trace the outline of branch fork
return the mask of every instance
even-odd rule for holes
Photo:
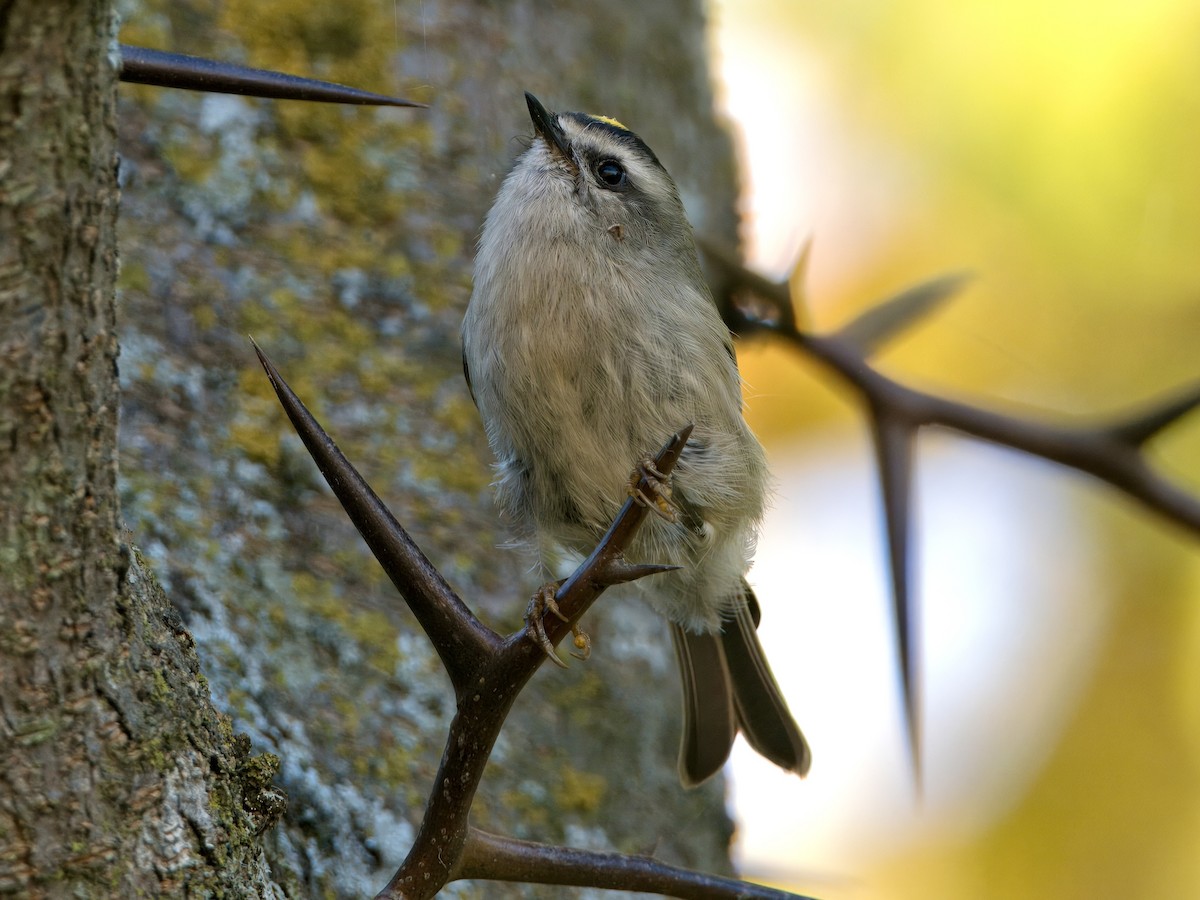
[[[700,244],[713,270],[714,293],[726,321],[735,332],[769,334],[819,362],[858,392],[870,421],[876,455],[889,551],[892,595],[909,751],[919,791],[921,780],[921,724],[917,640],[919,625],[911,590],[911,496],[915,438],[922,427],[937,426],[1037,456],[1092,475],[1175,524],[1200,536],[1200,500],[1158,474],[1146,459],[1146,443],[1200,405],[1200,383],[1181,388],[1111,421],[1087,425],[1060,425],[1017,418],[916,390],[887,377],[870,364],[870,357],[888,341],[932,313],[962,289],[967,279],[962,273],[932,278],[882,301],[834,333],[825,336],[802,328],[796,322],[809,320],[793,295],[793,286],[803,285],[811,245],[805,245],[789,279],[775,283],[749,270],[719,246],[704,241]]]
[[[388,900],[425,900],[450,881],[466,878],[508,880],[656,892],[684,898],[783,900],[797,895],[741,881],[702,874],[646,858],[565,848],[512,839],[480,831],[469,824],[469,812],[493,745],[516,698],[547,657],[529,622],[519,631],[503,637],[479,621],[429,561],[288,386],[272,362],[255,343],[254,349],[288,417],[331,488],[428,636],[448,672],[456,694],[457,708],[425,814],[407,858],[378,897]],[[650,507],[630,496],[593,552],[552,594],[560,615],[540,611],[536,623],[552,646],[561,641],[607,587],[666,571],[675,567],[627,562],[624,552]],[[690,423],[669,439],[648,467],[643,467],[636,488],[648,495],[654,490],[651,481],[671,473],[692,430]]]

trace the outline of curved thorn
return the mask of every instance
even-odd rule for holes
[[[663,564],[631,564],[620,561],[615,561],[598,574],[606,585],[612,585],[626,583],[646,577],[680,569],[682,566]]]
[[[781,312],[783,322],[794,328],[798,318],[806,323],[811,321],[807,283],[814,238],[810,235],[803,243],[795,261],[789,271],[786,282],[789,292],[789,302]]]
[[[867,310],[835,333],[833,337],[854,346],[865,356],[869,356],[883,344],[933,311],[961,289],[969,277],[966,273],[953,273],[931,279],[906,289]]]
[[[1105,429],[1110,436],[1122,443],[1135,447],[1139,447],[1200,405],[1200,382],[1183,389],[1173,396],[1157,403],[1123,422],[1118,423]]]
[[[209,59],[122,44],[120,81],[164,87],[269,98],[360,105],[427,108],[427,104],[370,92],[334,83]]]

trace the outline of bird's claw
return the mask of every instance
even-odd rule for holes
[[[526,611],[525,620],[531,639],[535,641],[553,663],[562,668],[567,668],[567,664],[559,657],[545,630],[544,617],[549,612],[565,623],[569,621],[558,606],[555,596],[562,582],[547,583],[539,588],[531,599]],[[573,644],[580,652],[571,651],[572,656],[581,660],[587,660],[591,651],[591,639],[576,623],[570,627],[574,636]]]
[[[590,657],[591,651],[591,640],[588,634],[582,630],[578,624],[572,626],[573,640],[574,647],[580,652],[570,651],[570,655],[579,660],[585,661]]]
[[[655,466],[653,460],[647,458],[640,461],[631,474],[628,486],[628,494],[640,504],[668,522],[673,524],[679,521],[677,507],[672,498],[670,483],[670,476],[663,473]],[[641,490],[640,481],[644,476],[648,486],[646,491]]]

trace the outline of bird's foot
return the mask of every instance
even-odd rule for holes
[[[555,598],[557,591],[563,582],[559,581],[542,585],[531,599],[526,611],[525,620],[531,639],[540,646],[550,660],[563,669],[568,665],[558,656],[545,628],[544,617],[548,612],[564,622],[569,622],[568,618],[562,613]],[[571,626],[574,646],[581,652],[570,651],[572,656],[581,660],[589,659],[591,649],[591,639],[577,623]]]
[[[641,504],[671,524],[679,522],[678,509],[673,500],[669,476],[660,471],[649,457],[640,461],[631,474],[628,485],[628,494]],[[643,477],[647,480],[647,489],[643,490],[639,485]]]
[[[591,640],[589,635],[582,630],[580,626],[577,624],[572,626],[573,640],[574,647],[580,652],[570,651],[571,656],[582,661],[586,661],[591,656]]]

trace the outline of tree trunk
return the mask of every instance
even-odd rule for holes
[[[132,896],[174,893],[186,879],[200,892],[223,885],[265,886],[263,857],[253,831],[259,822],[269,821],[271,773],[247,758],[248,741],[235,741],[227,721],[215,714],[188,633],[118,534],[116,432],[118,403],[115,220],[119,191],[116,182],[114,70],[108,54],[113,20],[107,4],[19,0],[0,9],[0,892],[34,896]],[[268,809],[264,818],[244,808],[244,803]]]

